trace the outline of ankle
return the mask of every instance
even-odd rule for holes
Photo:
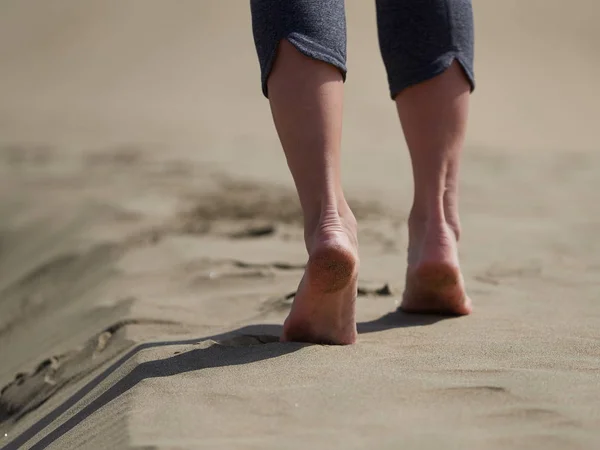
[[[413,206],[408,219],[409,232],[418,234],[427,233],[439,234],[450,230],[458,243],[461,231],[460,223],[458,217],[458,213],[442,212],[428,213],[426,209],[420,208],[420,209]]]
[[[304,234],[307,247],[310,249],[312,241],[317,237],[323,237],[324,234],[333,234],[343,233],[352,238],[353,244],[356,245],[357,223],[355,217],[345,199],[326,201],[312,208],[309,214],[305,210],[304,217]]]

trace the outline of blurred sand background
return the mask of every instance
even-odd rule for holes
[[[347,0],[349,72],[346,88],[344,147],[344,183],[360,223],[362,260],[358,308],[360,342],[349,348],[276,343],[305,259],[296,197],[259,82],[247,1],[63,0],[4,0],[0,5],[0,382],[0,448],[262,449],[267,448],[495,448],[596,449],[600,444],[600,258],[599,153],[600,3],[593,0],[531,0],[475,1],[477,82],[462,173],[463,267],[476,310],[471,317],[455,319],[392,315],[403,286],[407,215],[412,193],[409,161],[393,104],[389,99],[377,43],[373,1]]]

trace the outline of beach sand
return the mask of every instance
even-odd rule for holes
[[[475,2],[477,83],[462,171],[462,265],[476,312],[464,318],[394,314],[402,292],[406,253],[406,219],[412,195],[410,165],[378,51],[373,1],[347,0],[349,71],[346,87],[343,176],[350,202],[360,222],[361,260],[358,345],[343,347],[277,342],[306,259],[297,199],[260,85],[247,1],[86,1],[4,0],[0,6],[0,382],[0,447],[7,449],[51,448],[224,449],[368,448],[591,449],[600,448],[600,209],[597,198],[600,175],[599,3],[592,0]]]

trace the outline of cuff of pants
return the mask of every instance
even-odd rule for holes
[[[417,70],[404,72],[400,71],[388,75],[390,94],[393,101],[402,90],[433,78],[441,74],[448,69],[455,60],[460,64],[469,82],[471,93],[475,88],[474,73],[469,63],[470,59],[466,57],[459,51],[451,50],[446,52],[430,63],[423,66]]]
[[[330,64],[338,69],[345,83],[347,71],[345,60],[342,56],[333,52],[328,48],[321,45],[302,34],[296,33],[292,33],[287,36],[281,38],[270,54],[263,71],[262,76],[262,89],[264,96],[268,98],[268,79],[273,68],[279,43],[284,39],[288,41],[301,53],[308,57]]]

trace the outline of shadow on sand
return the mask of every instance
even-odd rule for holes
[[[240,365],[282,356],[296,351],[311,344],[295,343],[278,343],[282,329],[281,325],[270,325],[262,324],[244,327],[227,333],[187,340],[162,341],[139,344],[130,350],[61,404],[45,415],[3,448],[7,450],[19,449],[59,418],[80,401],[97,386],[139,352],[151,348],[170,346],[192,345],[204,341],[215,341],[214,345],[187,351],[167,358],[140,363],[133,370],[77,413],[30,447],[32,449],[44,449],[71,430],[96,411],[123,394],[145,379],[167,377],[208,368]],[[398,311],[387,314],[373,321],[357,323],[360,335],[389,329],[430,325],[446,318],[441,316],[406,314]]]

